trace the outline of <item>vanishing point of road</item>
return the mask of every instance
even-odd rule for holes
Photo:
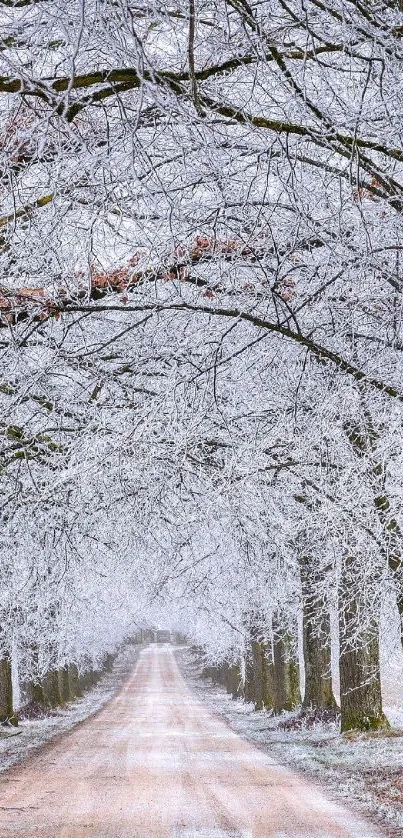
[[[23,838],[197,838],[345,838],[379,838],[381,832],[343,807],[328,800],[316,786],[305,781],[238,736],[219,718],[210,712],[188,687],[179,670],[171,646],[152,645],[142,650],[133,674],[119,694],[97,714],[0,778],[0,836],[19,836]]]

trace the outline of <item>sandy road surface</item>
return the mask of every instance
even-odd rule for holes
[[[211,714],[187,687],[178,669],[172,649],[168,646],[153,645],[143,650],[133,675],[120,693],[99,714],[46,748],[27,763],[8,772],[0,781],[0,835],[48,838],[81,838],[85,836],[124,838],[304,838],[374,838],[381,833],[339,806],[327,800],[316,787],[310,785],[280,766],[229,729],[223,721]]]

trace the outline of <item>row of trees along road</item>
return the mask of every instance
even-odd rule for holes
[[[402,10],[399,0],[262,0],[191,0],[174,5],[146,0],[0,0],[0,245],[1,458],[2,516],[0,588],[1,715],[11,715],[10,658],[18,665],[20,681],[39,689],[50,673],[69,667],[96,668],[146,616],[163,612],[200,647],[211,665],[226,663],[231,684],[242,679],[246,695],[279,711],[300,701],[296,637],[299,623],[305,664],[305,707],[334,708],[330,676],[330,648],[337,624],[342,729],[384,727],[379,670],[380,618],[385,609],[402,616],[402,164]]]

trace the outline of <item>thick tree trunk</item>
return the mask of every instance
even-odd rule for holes
[[[53,669],[46,673],[44,680],[44,690],[46,705],[52,708],[59,706],[63,703],[60,691],[59,674],[59,670]]]
[[[14,712],[13,703],[12,672],[11,659],[8,654],[4,654],[0,661],[0,723],[4,723],[7,722],[14,725],[18,724],[17,718]]]
[[[305,675],[305,690],[303,704],[303,709],[336,709],[336,703],[333,695],[331,669],[331,644],[330,615],[325,598],[320,592],[323,580],[315,567],[311,557],[302,557],[300,561],[303,615],[303,648]]]
[[[80,687],[82,691],[83,692],[87,691],[92,685],[93,687],[93,674],[91,670],[85,670],[80,676]]]
[[[227,663],[222,663],[215,666],[207,667],[206,669],[206,673],[211,679],[214,684],[219,684],[222,686],[226,686],[227,667]]]
[[[253,703],[256,706],[258,706],[258,685],[257,683],[259,679],[258,671],[260,666],[260,657],[257,651],[258,647],[258,644],[256,640],[252,640],[247,651],[245,666],[245,672],[244,695],[245,701]]]
[[[242,684],[241,671],[240,666],[236,664],[231,664],[228,669],[226,683],[227,692],[231,694],[233,698],[239,698],[242,694]]]
[[[72,700],[73,696],[71,688],[71,683],[70,676],[69,667],[70,666],[66,665],[58,670],[59,686],[59,690],[61,698],[63,704],[70,702]]]
[[[43,680],[38,679],[32,682],[30,686],[30,692],[32,696],[32,701],[36,704],[40,705],[42,708],[46,707],[46,702],[44,684]]]
[[[43,678],[33,681],[30,687],[30,692],[32,696],[32,701],[44,709],[53,708],[59,706],[63,703],[60,687],[60,679],[59,670],[50,670]]]
[[[116,658],[116,654],[113,654],[109,653],[105,656],[102,667],[102,671],[109,672],[112,670],[113,665]]]
[[[254,703],[256,709],[261,709],[264,707],[273,708],[275,703],[273,688],[273,680],[271,676],[269,652],[267,645],[262,639],[258,630],[252,628],[250,645],[246,661],[245,672],[244,696],[246,700]]]
[[[73,698],[82,696],[82,690],[80,682],[80,677],[78,669],[76,664],[70,664],[68,670],[69,668],[69,678],[70,692]]]
[[[84,664],[86,667],[79,677],[80,687],[83,692],[89,689],[95,685],[98,681],[102,671],[93,669],[93,661],[89,657],[85,659]]]
[[[300,691],[299,666],[297,657],[296,636],[292,637],[289,630],[284,630],[277,614],[273,618],[273,674],[275,699],[273,708],[275,713],[280,713],[285,710],[293,710],[301,703]]]
[[[365,730],[376,730],[389,727],[382,708],[379,656],[379,624],[375,616],[369,615],[362,592],[354,583],[354,560],[350,557],[344,559],[339,596],[340,660],[340,690],[341,728],[342,732],[352,729]]]
[[[39,674],[41,668],[40,663],[40,649],[36,644],[32,644],[30,651],[32,664],[34,672],[39,672],[26,687],[26,692],[29,696],[29,700],[38,705],[45,710],[59,706],[70,700],[73,694],[71,688],[70,682],[69,667],[49,669],[43,676]]]
[[[226,687],[227,680],[228,676],[229,666],[227,662],[223,662],[218,668],[218,682],[221,686]]]

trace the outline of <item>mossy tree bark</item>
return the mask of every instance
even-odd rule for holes
[[[100,670],[96,670],[92,667],[94,666],[92,659],[88,657],[83,660],[83,666],[85,667],[79,676],[79,682],[81,691],[83,692],[89,689],[97,683],[101,674]]]
[[[273,679],[271,676],[270,665],[270,651],[266,642],[263,638],[261,632],[256,628],[250,629],[250,641],[249,648],[246,660],[244,694],[245,700],[255,703],[256,710],[264,707],[273,708],[275,703]]]
[[[69,667],[70,666],[66,665],[58,670],[59,687],[59,691],[61,699],[63,704],[68,702],[72,700],[73,694],[71,688],[71,681],[70,676]]]
[[[256,638],[256,632],[252,628],[251,637],[246,655],[245,670],[244,697],[247,702],[251,702],[257,707],[261,706],[260,698],[262,690],[261,685],[261,658],[259,644]]]
[[[84,692],[90,688],[93,684],[92,671],[88,669],[81,673],[80,678],[80,687],[82,691],[83,692]]]
[[[369,614],[360,585],[354,585],[354,569],[357,562],[351,557],[344,557],[339,598],[340,657],[340,692],[341,726],[342,733],[352,729],[364,730],[376,730],[389,727],[382,708],[379,655],[379,620],[375,615]]]
[[[69,664],[69,677],[70,691],[73,698],[82,696],[82,690],[80,682],[80,677],[77,665],[75,664]]]
[[[331,634],[329,609],[324,594],[320,592],[325,588],[323,574],[317,569],[316,564],[311,556],[304,556],[299,559],[301,579],[303,622],[302,630],[303,636],[303,648],[305,675],[305,690],[303,704],[303,709],[335,709],[337,705],[333,695],[331,669]]]
[[[32,697],[32,701],[44,709],[55,707],[63,704],[60,688],[60,683],[59,670],[56,668],[50,670],[43,675],[39,674],[40,668],[40,648],[34,643],[31,648],[31,654],[34,671],[38,672],[37,676],[33,678],[29,690]]]
[[[273,712],[280,713],[285,710],[293,710],[301,703],[300,688],[299,667],[297,653],[297,628],[295,624],[295,631],[290,631],[290,628],[285,628],[279,614],[274,614],[273,619],[273,674],[275,697]]]
[[[227,673],[228,667],[227,663],[223,662],[223,663],[213,666],[206,667],[205,670],[207,677],[210,677],[214,684],[219,684],[222,686],[226,686]]]
[[[216,666],[206,666],[203,668],[202,677],[211,678],[214,684],[219,684],[225,687],[227,691],[231,694],[233,698],[237,698],[243,694],[243,687],[241,673],[241,667],[237,664],[229,664],[228,662],[224,662]]]
[[[30,686],[30,692],[32,696],[32,701],[36,704],[40,705],[42,708],[46,707],[46,700],[45,695],[44,682],[38,679],[32,682]]]
[[[44,680],[44,692],[46,705],[53,708],[61,705],[63,702],[60,690],[59,671],[58,669],[53,669],[46,673]]]
[[[234,699],[240,697],[243,693],[241,670],[240,666],[237,664],[230,664],[228,668],[226,680],[226,685],[227,691],[231,694]]]
[[[116,654],[107,653],[105,657],[103,662],[102,669],[103,672],[109,672],[112,670],[114,662],[116,658]]]
[[[59,706],[63,703],[60,689],[59,670],[51,670],[41,679],[36,679],[30,686],[30,692],[32,696],[32,701],[44,709],[53,708]]]
[[[12,670],[11,657],[6,652],[0,660],[0,723],[8,722],[15,725],[18,723],[17,718],[14,712],[13,703]]]
[[[60,706],[82,695],[85,690],[95,685],[101,676],[103,671],[111,671],[115,656],[110,654],[106,656],[102,670],[95,670],[88,668],[85,672],[80,674],[76,664],[70,664],[58,669],[52,669],[41,678],[37,678],[25,686],[25,691],[30,700],[45,709]],[[33,648],[32,653],[34,661],[38,656],[37,649]]]

